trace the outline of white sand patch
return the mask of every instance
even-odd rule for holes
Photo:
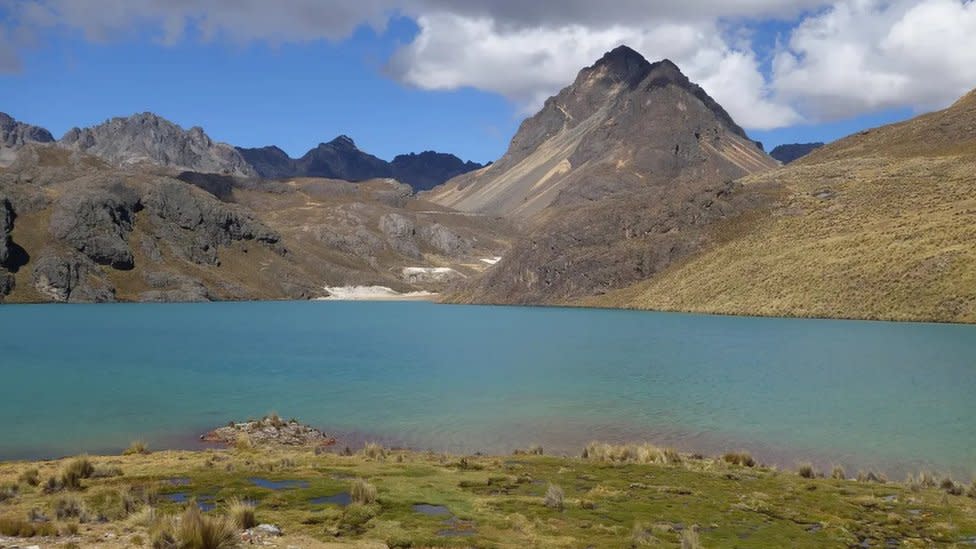
[[[487,258],[481,258],[480,261],[489,265],[494,265],[496,264],[502,259],[500,255],[495,257]]]
[[[380,286],[343,286],[339,287],[324,287],[330,295],[316,300],[331,301],[394,301],[427,300],[434,299],[438,294],[425,291],[408,292],[404,293],[398,292],[388,287]]]
[[[406,267],[402,269],[402,277],[404,281],[413,284],[420,284],[441,283],[463,278],[465,278],[464,275],[454,269],[447,267]]]

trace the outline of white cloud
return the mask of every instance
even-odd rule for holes
[[[800,117],[789,106],[778,104],[770,98],[753,52],[732,49],[725,41],[714,22],[659,21],[656,25],[638,26],[615,25],[604,28],[593,28],[577,24],[558,26],[521,27],[505,26],[486,16],[465,16],[446,12],[419,16],[420,34],[414,41],[400,49],[391,61],[390,71],[402,81],[426,89],[454,89],[467,86],[499,93],[513,100],[526,112],[536,111],[546,98],[570,83],[580,69],[598,59],[607,51],[621,44],[627,44],[651,60],[669,58],[726,108],[739,123],[749,128],[773,128],[796,122]]]
[[[896,107],[934,108],[944,106],[976,86],[976,3],[957,0],[886,1],[876,0],[844,0],[820,15],[808,18],[793,32],[786,50],[778,53],[772,66],[775,92],[796,104],[816,119],[832,119],[850,116],[873,110]]]
[[[176,44],[191,37],[210,41],[285,43],[344,39],[363,23],[381,30],[394,13],[413,17],[421,28],[418,36],[399,50],[389,64],[391,74],[402,81],[424,89],[454,89],[468,86],[503,94],[527,112],[571,81],[578,70],[618,44],[626,43],[652,60],[671,58],[748,129],[763,129],[792,124],[802,119],[813,122],[893,107],[933,108],[947,104],[976,85],[976,0],[629,0],[464,0],[187,0],[0,0],[0,72],[14,72],[20,67],[20,51],[38,42],[39,31],[80,32],[91,41],[108,41],[148,31],[160,44]],[[767,18],[802,18],[773,57],[771,75],[760,70],[759,56],[746,36],[751,27]]]

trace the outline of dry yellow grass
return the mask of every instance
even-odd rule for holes
[[[746,190],[776,187],[780,195],[765,210],[712,227],[713,246],[656,277],[607,295],[584,299],[579,304],[705,313],[958,322],[976,323],[976,99],[973,92],[948,109],[901,123],[859,133],[829,146],[786,168],[742,179]]]

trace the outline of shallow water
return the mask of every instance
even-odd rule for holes
[[[549,451],[577,453],[587,441],[648,439],[692,451],[712,452],[745,447],[762,459],[792,466],[799,459],[897,471],[930,467],[969,477],[976,465],[976,326],[746,318],[599,310],[446,306],[424,303],[269,302],[251,303],[0,306],[0,367],[2,371],[0,458],[41,457],[119,450],[136,438],[155,446],[194,446],[196,435],[210,428],[272,411],[299,418],[340,436],[340,446],[371,438],[414,447],[458,451],[506,452],[538,442]]]

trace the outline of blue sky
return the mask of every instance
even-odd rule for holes
[[[762,1],[743,1],[741,10],[708,20],[681,12],[652,13],[647,23],[628,27],[627,0],[605,13],[588,12],[571,2],[564,19],[539,22],[537,13],[521,15],[518,2],[482,2],[482,11],[467,11],[430,0],[421,8],[406,8],[392,0],[362,0],[364,13],[350,3],[342,5],[343,26],[329,27],[336,12],[322,11],[322,30],[313,19],[327,1],[286,0],[277,14],[272,3],[249,3],[251,11],[227,15],[215,7],[183,12],[149,0],[132,0],[129,11],[108,19],[93,0],[87,12],[64,0],[0,0],[0,110],[18,119],[48,128],[57,137],[73,126],[95,125],[111,117],[151,110],[185,127],[201,125],[213,139],[241,146],[278,145],[294,157],[342,133],[353,137],[361,148],[388,160],[401,153],[434,149],[485,163],[502,155],[522,119],[538,108],[543,98],[571,82],[575,72],[618,43],[627,43],[653,60],[669,56],[727,108],[767,150],[783,142],[830,141],[859,130],[896,121],[945,104],[976,84],[976,72],[963,68],[952,82],[926,82],[924,71],[933,61],[887,59],[900,27],[924,3],[945,11],[948,22],[976,20],[972,3],[955,0],[919,0],[873,13],[858,2],[798,0],[792,12],[771,1],[766,11],[754,12]],[[856,39],[861,66],[846,65],[846,56],[831,55],[834,43],[849,50]],[[875,91],[861,79],[887,83]],[[290,37],[296,21],[307,24]],[[723,9],[736,10],[734,1],[721,4]],[[824,39],[825,27],[839,35]],[[688,4],[706,4],[711,0],[688,0]]]

